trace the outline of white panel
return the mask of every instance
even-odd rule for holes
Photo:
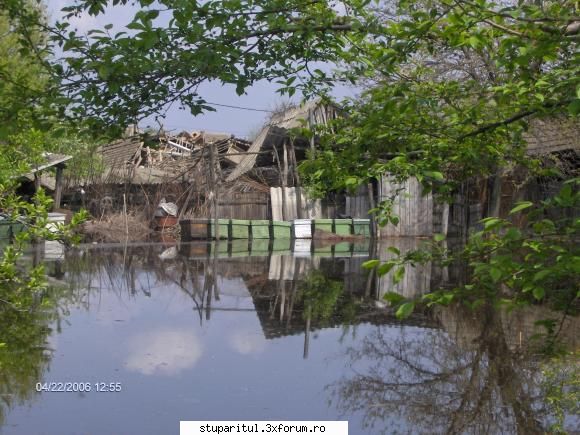
[[[311,250],[312,240],[310,239],[295,239],[294,242],[294,255],[299,256],[311,256]]]
[[[57,241],[45,241],[44,250],[44,258],[47,260],[64,260],[64,256],[65,250],[64,245]]]
[[[298,239],[312,239],[312,234],[311,219],[297,219],[293,221],[294,231],[295,237]]]
[[[296,218],[297,216],[296,196],[296,192],[294,187],[285,187],[286,195],[286,211],[285,215],[286,217],[285,221],[290,221]]]
[[[322,217],[322,213],[321,200],[319,199],[310,199],[304,194],[304,190],[301,190],[302,217],[307,218],[313,219]]]
[[[281,192],[281,188],[270,187],[270,192],[271,199],[272,215],[272,219],[278,221],[282,220],[282,211]]]
[[[442,216],[442,226],[441,224],[442,232],[445,235],[449,234],[448,233],[449,217],[449,203],[445,202],[443,205]]]

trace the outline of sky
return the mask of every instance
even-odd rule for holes
[[[181,110],[177,107],[172,107],[168,112],[163,124],[166,130],[178,132],[185,130],[190,131],[194,130],[229,133],[239,137],[248,137],[256,133],[269,117],[269,113],[263,111],[270,111],[288,100],[276,93],[276,85],[268,82],[258,82],[248,89],[245,95],[237,96],[234,86],[225,86],[216,82],[202,84],[198,91],[205,100],[211,103],[242,107],[248,109],[238,109],[215,106],[216,112],[208,112],[194,117],[186,110]],[[70,20],[71,25],[77,28],[80,33],[84,33],[92,29],[101,28],[108,23],[113,24],[115,30],[121,28],[130,21],[135,11],[130,5],[107,10],[103,15],[96,17],[85,14],[81,17]],[[46,0],[50,19],[54,21],[59,20],[61,8],[73,4],[73,0]],[[342,87],[335,90],[334,97],[339,99],[345,97],[355,95],[356,90],[349,87]],[[152,119],[146,119],[139,125],[143,128],[149,126],[158,129],[158,124]],[[300,97],[292,99],[297,103]]]

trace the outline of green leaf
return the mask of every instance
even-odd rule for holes
[[[518,202],[516,207],[512,208],[509,213],[511,215],[533,206],[534,205],[533,202],[525,201],[523,202]]]
[[[435,242],[440,242],[444,240],[445,240],[446,236],[443,234],[434,234],[433,238]]]
[[[145,15],[146,19],[152,20],[157,18],[159,15],[159,10],[148,10]]]
[[[388,251],[392,253],[393,253],[398,256],[400,255],[400,250],[398,248],[391,246],[387,248],[387,252]]]
[[[498,268],[493,266],[490,268],[490,272],[489,272],[493,282],[496,283],[500,280],[502,276],[502,270]]]
[[[502,224],[502,220],[498,218],[490,217],[491,218],[486,218],[481,221],[484,223],[484,229],[487,230],[491,230],[501,225]]]
[[[446,294],[442,295],[439,301],[441,304],[446,306],[450,304],[453,300],[454,298],[454,294],[452,293],[444,293]]]
[[[438,181],[442,181],[444,180],[444,176],[441,172],[433,171],[425,171],[424,174],[427,177],[434,179]]]
[[[376,267],[380,264],[380,261],[375,259],[371,260],[369,260],[364,262],[362,265],[363,268],[368,269],[372,269]]]
[[[533,280],[534,282],[541,281],[552,273],[551,270],[547,269],[546,269],[536,273],[533,278]]]
[[[410,316],[414,310],[415,306],[415,302],[408,302],[403,304],[397,309],[396,313],[396,317],[399,319],[404,319]]]
[[[378,267],[377,272],[379,276],[383,276],[389,272],[395,265],[395,263],[391,262],[388,262],[384,263]]]
[[[355,177],[347,177],[344,182],[345,186],[348,187],[353,187],[357,185],[358,183],[358,179]]]
[[[393,276],[393,280],[394,284],[398,284],[401,281],[405,274],[405,267],[403,266],[401,267],[399,267],[395,272]]]
[[[387,301],[392,305],[397,305],[401,303],[405,300],[405,297],[395,292],[387,292],[383,297],[383,299]]]
[[[575,99],[569,104],[568,109],[568,110],[570,114],[575,116],[579,114],[580,114],[580,99]]]
[[[532,291],[533,295],[536,300],[540,300],[544,298],[545,292],[546,291],[542,288],[537,287]]]
[[[97,71],[100,78],[104,80],[108,79],[109,76],[111,71],[109,66],[105,64],[101,64],[103,65],[100,65]]]
[[[508,240],[516,240],[521,238],[521,231],[516,228],[511,228],[506,232],[505,237]]]

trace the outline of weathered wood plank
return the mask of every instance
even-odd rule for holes
[[[392,213],[400,218],[398,225],[388,224],[380,230],[381,237],[405,237],[428,236],[433,233],[433,209],[434,207],[432,194],[423,195],[421,186],[417,179],[412,178],[401,184],[383,177],[380,183],[380,187],[379,192],[381,201],[388,199],[398,191],[399,191],[393,202]]]

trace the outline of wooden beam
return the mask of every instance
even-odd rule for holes
[[[370,234],[372,239],[377,239],[379,235],[378,236],[378,231],[375,214],[373,213],[369,215],[370,223]],[[373,183],[370,181],[367,185],[369,204],[371,209],[375,209],[375,201]],[[378,183],[382,183],[382,178],[380,178]],[[379,198],[379,200],[381,199],[383,198]],[[373,258],[375,257],[370,257]]]
[[[501,193],[502,189],[503,171],[499,166],[494,175],[490,191],[489,199],[488,212],[488,216],[493,217],[500,217],[501,203]]]
[[[297,166],[296,151],[294,145],[294,139],[290,138],[290,156],[292,161],[292,165],[294,178],[294,182],[296,197],[296,204],[297,212],[296,217],[299,219],[303,218],[302,207],[303,209],[302,200],[302,194],[301,187],[300,178]]]
[[[38,192],[40,190],[41,184],[40,172],[35,172],[34,175],[34,188],[35,192]]]
[[[56,167],[55,190],[53,206],[53,212],[61,207],[62,193],[63,175],[64,165],[59,163]]]
[[[277,148],[274,145],[273,149],[277,163],[280,180],[280,182],[282,186],[282,220],[286,220],[286,202],[285,189],[286,185],[285,180],[283,175],[284,175],[281,165],[280,158]]]
[[[308,309],[308,312],[305,326],[304,343],[303,355],[303,359],[308,359],[309,352],[310,334],[311,316],[310,309]]]
[[[288,177],[289,170],[288,159],[288,154],[286,138],[283,142],[283,180],[282,178],[283,186],[283,196],[284,220],[288,220],[292,214],[289,208],[287,197]]]

